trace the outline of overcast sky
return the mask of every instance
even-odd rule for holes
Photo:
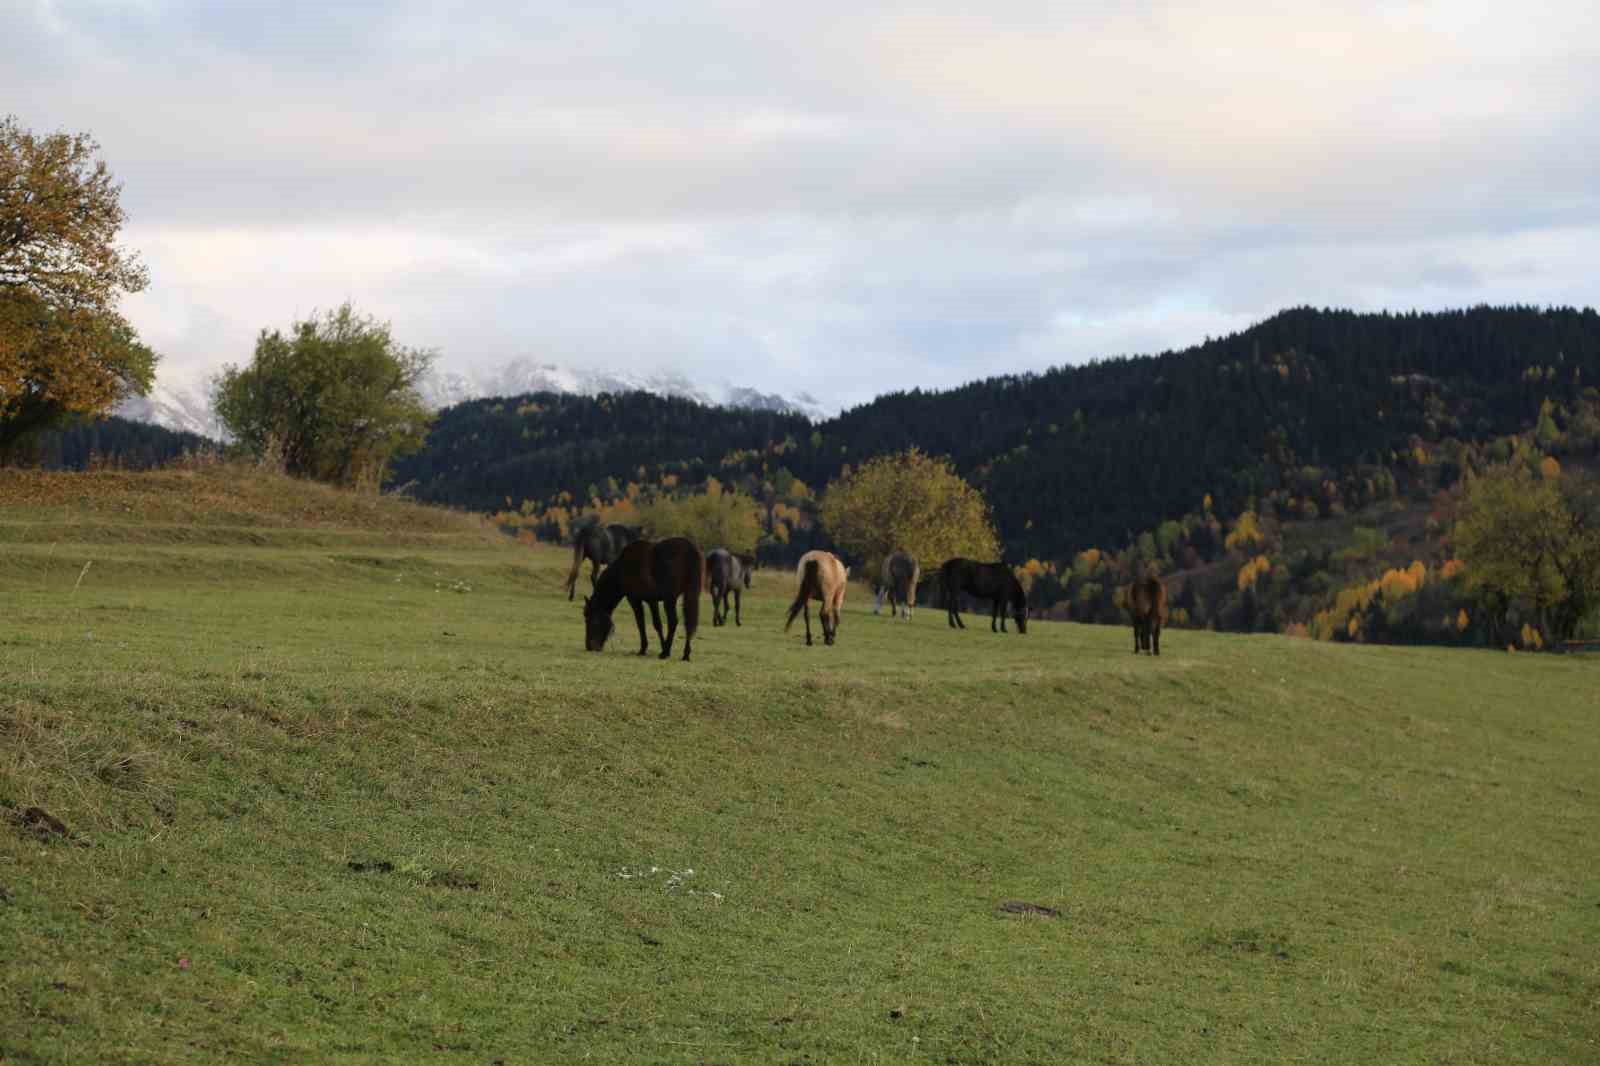
[[[124,186],[125,242],[149,264],[152,285],[125,308],[174,381],[249,358],[256,332],[346,300],[391,322],[402,342],[439,348],[443,368],[467,371],[525,357],[562,365],[657,370],[854,404],[890,387],[951,385],[980,376],[1189,345],[1298,304],[1403,309],[1509,302],[1596,305],[1600,278],[1600,6],[1593,2],[1269,3],[862,2],[366,2],[259,0],[220,3],[0,1],[0,108],[34,130],[91,131]]]

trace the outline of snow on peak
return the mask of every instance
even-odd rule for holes
[[[679,371],[660,370],[649,373],[570,368],[523,358],[486,370],[465,372],[433,369],[419,387],[425,403],[437,409],[477,399],[542,391],[578,395],[640,391],[688,399],[704,404],[799,414],[815,419],[826,417],[824,406],[808,392],[789,397],[742,386],[700,387]],[[211,408],[208,382],[198,378],[191,380],[159,379],[146,397],[130,396],[114,412],[117,416],[220,439],[224,434]]]

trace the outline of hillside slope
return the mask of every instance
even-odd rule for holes
[[[1588,874],[1597,867],[1593,661],[1495,653],[1362,647],[1200,633],[1171,634],[1159,659],[1131,656],[1126,630],[1039,622],[1024,637],[948,629],[934,611],[891,623],[851,590],[837,647],[807,648],[781,625],[793,575],[760,571],[740,628],[701,626],[691,664],[635,657],[627,610],[606,653],[583,653],[579,612],[558,593],[567,553],[483,539],[465,518],[232,472],[98,482],[82,475],[0,477],[9,529],[0,575],[0,1057],[26,1062],[199,1060],[753,1062],[1373,1061],[1578,1062],[1600,1051],[1600,913]],[[361,551],[329,549],[334,536],[367,540]]]
[[[580,501],[633,481],[653,482],[667,471],[694,483],[708,475],[769,481],[784,472],[820,489],[850,464],[912,445],[951,458],[958,472],[985,489],[1011,559],[1064,559],[1087,547],[1116,547],[1211,498],[1219,514],[1237,515],[1252,499],[1281,488],[1309,467],[1336,481],[1363,465],[1384,466],[1419,443],[1487,440],[1534,424],[1545,400],[1570,405],[1600,380],[1600,315],[1591,309],[1484,308],[1429,314],[1370,314],[1303,308],[1284,312],[1246,331],[1179,351],[978,381],[946,392],[893,392],[826,422],[728,411],[640,395],[582,400],[544,395],[463,405],[442,412],[427,449],[397,466],[399,480],[416,480],[421,498],[484,510],[547,502],[561,491]]]

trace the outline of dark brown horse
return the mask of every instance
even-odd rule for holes
[[[708,578],[713,607],[713,626],[725,625],[729,612],[730,598],[736,627],[741,625],[741,589],[751,588],[751,577],[756,561],[753,555],[732,552],[719,547],[706,554]]]
[[[617,524],[604,525],[595,525],[584,528],[575,535],[573,546],[574,551],[572,567],[566,582],[570,602],[574,597],[576,584],[584,559],[591,561],[591,587],[594,588],[600,568],[613,562],[624,547],[642,537],[641,529]]]
[[[1135,655],[1143,650],[1159,657],[1161,627],[1168,617],[1167,596],[1164,584],[1157,577],[1148,576],[1137,579],[1129,589],[1127,599],[1133,623],[1135,647]]]
[[[981,563],[959,557],[947,561],[941,569],[941,580],[948,624],[952,627],[966,628],[960,616],[960,595],[965,592],[979,599],[992,599],[991,631],[1006,632],[1005,617],[1002,611],[1002,604],[1009,604],[1019,635],[1026,632],[1027,608],[1026,595],[1019,580],[1009,566],[1003,562]]]
[[[697,630],[699,597],[704,583],[705,561],[695,543],[683,538],[670,538],[657,542],[641,540],[627,545],[597,580],[593,596],[584,599],[585,650],[600,652],[614,630],[611,614],[619,602],[626,597],[635,616],[641,643],[638,655],[646,655],[648,648],[642,605],[649,603],[653,625],[663,647],[658,658],[669,659],[678,623],[677,598],[682,597],[685,628],[683,661],[690,661],[692,638]],[[657,604],[665,605],[668,627],[664,636]]]

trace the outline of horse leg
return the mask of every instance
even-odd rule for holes
[[[1160,629],[1160,619],[1152,619],[1150,630],[1151,652],[1153,656],[1159,657]]]
[[[875,604],[872,612],[876,615],[880,613],[881,608],[884,598],[884,590],[880,585],[875,591]],[[892,594],[890,598],[891,606],[891,615],[893,612],[893,601]]]
[[[1138,655],[1142,646],[1142,639],[1141,624],[1140,620],[1136,617],[1133,622],[1134,654]]]
[[[741,614],[742,602],[742,593],[736,585],[732,591],[734,607],[735,626],[742,626]]]
[[[805,623],[806,639],[806,646],[812,646],[813,642],[809,618],[809,599],[803,605],[803,614]]]
[[[642,656],[646,653],[648,645],[644,622],[643,605],[641,601],[634,597],[629,596],[629,604],[636,620],[640,638],[640,649],[638,654]],[[652,604],[652,614],[655,609]]]
[[[997,624],[1003,628],[1004,623],[1001,614],[1001,601],[997,597],[993,602],[991,617],[991,632],[995,632]]]
[[[599,559],[591,557],[591,595],[597,585],[597,577],[600,566]]]
[[[658,607],[657,601],[650,601],[650,608],[653,626],[659,642],[664,642],[666,638],[664,637]],[[640,654],[643,655],[647,652],[647,645],[642,640]]]
[[[824,635],[824,642],[825,646],[831,646],[835,643],[836,623],[836,615],[831,613],[827,606],[821,606],[818,611]]]
[[[690,662],[692,641],[697,625],[698,607],[697,600],[691,600],[691,595],[698,595],[684,592],[684,647],[682,661]]]
[[[664,603],[667,619],[667,631],[659,658],[665,660],[670,658],[672,646],[678,625],[678,615],[676,598],[669,596]]]

